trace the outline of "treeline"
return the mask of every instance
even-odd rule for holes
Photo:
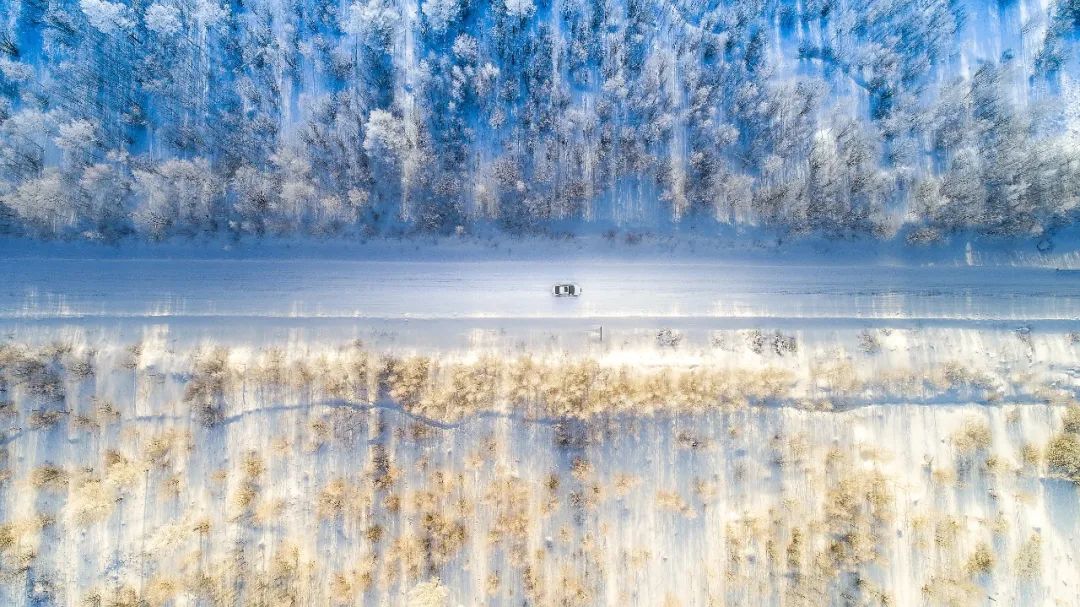
[[[419,232],[445,233],[492,225],[513,233],[629,226],[662,231],[684,223],[766,227],[783,232],[891,236],[903,229],[911,240],[932,241],[957,230],[1031,236],[1075,222],[1080,201],[1080,133],[1074,109],[1080,15],[1075,0],[1060,0],[1048,13],[1025,17],[1002,9],[1001,44],[1028,50],[995,57],[973,57],[969,39],[985,34],[967,16],[973,7],[957,0],[849,2],[845,0],[696,2],[688,0],[361,0],[156,0],[0,0],[0,120],[0,233],[113,240],[132,234],[152,239],[203,234],[357,236]]]

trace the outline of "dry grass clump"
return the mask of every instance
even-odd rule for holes
[[[959,454],[969,456],[979,452],[984,451],[990,447],[992,438],[989,426],[983,419],[972,417],[964,421],[963,426],[953,434],[952,440]]]
[[[1041,462],[1042,456],[1042,451],[1035,445],[1030,443],[1026,443],[1021,447],[1020,456],[1020,460],[1024,467],[1031,468],[1037,468]]]
[[[224,399],[226,390],[231,386],[233,375],[228,362],[229,352],[226,348],[217,347],[202,352],[195,356],[192,371],[185,388],[184,401],[191,406],[198,420],[206,427],[210,427],[223,420],[226,404]]]
[[[267,605],[300,605],[305,603],[304,589],[307,585],[305,579],[313,569],[312,565],[301,558],[300,549],[290,543],[284,543],[272,556],[267,570],[259,575],[255,585]]]
[[[177,580],[160,575],[158,575],[149,580],[144,591],[144,599],[145,603],[153,607],[171,605],[174,600],[180,595],[183,590],[182,584]]]
[[[448,606],[450,594],[449,589],[442,585],[439,579],[437,578],[426,582],[417,583],[408,593],[406,597],[405,607],[444,607]]]
[[[488,541],[492,544],[500,544],[509,549],[512,554],[523,555],[526,547],[529,529],[534,522],[529,516],[528,505],[533,499],[527,484],[520,479],[500,475],[488,485],[482,499],[485,511],[490,513],[493,523],[488,532]]]
[[[265,387],[280,387],[287,384],[287,370],[285,354],[280,348],[268,348],[261,353],[260,357],[246,374],[246,378],[257,385]]]
[[[980,542],[977,546],[965,565],[965,571],[970,576],[987,575],[991,573],[995,564],[995,559],[990,547],[984,542]]]
[[[777,330],[772,337],[772,346],[774,353],[778,356],[783,356],[789,354],[795,354],[798,350],[798,343],[797,338],[793,335],[785,334]]]
[[[104,458],[105,477],[109,484],[118,488],[127,488],[135,485],[142,475],[143,469],[138,463],[133,461],[117,450],[109,450],[105,451]]]
[[[501,388],[502,366],[496,359],[485,357],[473,363],[452,365],[442,372],[450,378],[448,384],[434,390],[428,398],[422,400],[416,408],[417,412],[430,417],[449,420],[458,419],[475,412],[495,410]]]
[[[372,456],[366,471],[371,480],[373,489],[380,491],[388,491],[393,487],[398,479],[399,473],[393,464],[390,454],[382,443],[378,443],[372,446],[371,452]]]
[[[672,491],[658,491],[656,495],[656,503],[660,509],[677,513],[686,518],[692,519],[697,517],[697,513],[686,501],[683,497],[676,492]]]
[[[120,412],[114,403],[111,400],[101,399],[95,396],[90,399],[91,404],[94,408],[93,414],[95,418],[99,420],[103,423],[111,423],[119,420],[120,416]]]
[[[150,438],[146,443],[143,453],[144,459],[154,467],[167,468],[172,465],[172,460],[183,451],[190,451],[192,447],[191,437],[185,433],[175,430],[166,430]]]
[[[1037,533],[1033,533],[1030,537],[1021,544],[1017,551],[1015,558],[1014,567],[1017,577],[1023,580],[1030,580],[1035,578],[1041,573],[1042,567],[1042,544],[1041,535]]]
[[[86,527],[108,518],[112,512],[117,498],[115,491],[100,478],[92,476],[88,476],[77,480],[65,508],[72,521],[79,527]]]
[[[957,390],[964,388],[989,390],[995,387],[994,378],[980,371],[974,370],[956,361],[951,361],[943,364],[935,379],[935,383],[944,391]]]
[[[766,338],[763,332],[756,329],[740,332],[748,349],[756,354],[762,354],[765,347]]]
[[[73,360],[66,366],[68,372],[76,379],[80,380],[85,379],[94,375],[96,370],[93,360],[94,354],[92,351],[86,357]]]
[[[669,328],[665,328],[658,331],[655,337],[656,346],[663,348],[677,348],[681,343],[684,337],[681,332]]]
[[[374,579],[374,569],[375,561],[374,557],[368,557],[360,560],[357,566],[351,569],[336,572],[332,575],[330,583],[330,597],[331,604],[337,606],[354,605],[364,592],[370,588]]]
[[[863,330],[858,336],[858,344],[859,350],[865,354],[870,355],[879,353],[882,349],[880,341],[876,335],[868,330]]]
[[[254,514],[254,507],[260,493],[260,480],[266,469],[262,459],[256,451],[252,450],[247,453],[241,467],[242,479],[233,497],[233,503],[239,511],[237,518],[247,517]]]
[[[143,347],[141,343],[134,343],[126,348],[126,358],[122,361],[121,365],[124,369],[131,370],[135,370],[140,366],[143,352]]]
[[[382,375],[382,383],[391,398],[407,407],[414,407],[421,403],[431,384],[432,361],[426,357],[419,356],[402,359],[391,358],[386,361]]]
[[[946,607],[965,607],[974,604],[979,594],[979,588],[968,578],[958,578],[944,573],[931,576],[921,589],[924,596],[931,604]]]
[[[811,373],[818,388],[838,396],[857,393],[863,390],[864,383],[858,376],[854,362],[842,352],[837,352],[832,356],[815,362],[811,369]]]
[[[830,487],[826,495],[825,510],[830,536],[827,552],[830,561],[836,566],[856,566],[877,561],[880,555],[880,548],[883,543],[886,524],[892,519],[892,506],[894,499],[887,480],[880,472],[872,471],[845,475]]]
[[[0,582],[7,582],[10,576],[20,575],[28,571],[37,558],[41,531],[54,522],[50,516],[40,515],[34,517],[5,522],[0,525]]]
[[[339,520],[346,515],[353,516],[370,509],[373,500],[369,488],[365,493],[364,489],[344,478],[339,477],[330,481],[320,490],[316,499],[316,512],[321,520]]]
[[[1063,431],[1067,433],[1080,434],[1080,405],[1076,404],[1067,407],[1063,417]]]
[[[61,422],[68,412],[60,410],[49,410],[39,409],[31,412],[29,418],[29,427],[33,430],[50,430]]]
[[[345,506],[348,489],[348,485],[345,480],[340,478],[334,480],[327,484],[319,493],[316,504],[317,513],[320,518],[332,520],[337,519],[342,516]]]
[[[426,561],[430,570],[436,571],[449,564],[456,555],[462,550],[468,537],[468,528],[465,523],[467,519],[454,517],[439,507],[423,513],[421,520],[422,535]]]
[[[32,353],[28,348],[6,344],[0,344],[0,380],[7,381],[22,388],[29,395],[47,401],[62,401],[65,396],[63,377],[63,368],[56,357],[47,352]]]
[[[1069,433],[1061,433],[1051,439],[1046,448],[1046,460],[1051,473],[1076,483],[1080,485],[1080,435]]]
[[[46,463],[33,471],[31,475],[31,484],[35,489],[57,491],[66,490],[69,479],[69,473],[63,468],[50,463]]]
[[[399,581],[407,583],[418,580],[424,572],[425,552],[422,538],[408,530],[394,537],[385,553],[384,564],[382,571],[382,584],[391,585]]]

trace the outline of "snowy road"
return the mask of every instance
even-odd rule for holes
[[[1080,318],[1080,273],[1021,267],[938,267],[722,265],[683,262],[623,263],[584,260],[576,261],[419,262],[291,260],[122,260],[0,259],[0,318],[7,321],[86,318],[209,319],[213,318],[436,319],[588,319],[681,318],[716,321],[742,319],[984,320],[1072,320]],[[567,279],[580,283],[585,293],[580,299],[556,299],[549,295],[550,284]]]

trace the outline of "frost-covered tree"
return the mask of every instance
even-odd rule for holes
[[[80,0],[79,6],[87,21],[91,26],[105,34],[110,34],[131,29],[135,24],[129,13],[128,8],[122,3],[105,0]]]
[[[193,160],[168,160],[149,170],[138,170],[134,171],[135,189],[140,201],[133,214],[135,226],[152,238],[158,239],[177,234],[189,235],[212,232],[218,228],[221,217],[223,185],[218,177],[213,174],[208,160],[201,158]]]
[[[86,167],[79,178],[78,185],[79,200],[77,205],[79,233],[86,237],[112,241],[131,232],[130,208],[131,184],[129,177],[116,161],[123,159],[114,157],[111,162],[98,163]]]
[[[1077,221],[1077,148],[1067,133],[1076,120],[1076,1],[1031,6],[1026,24],[1001,31],[1019,31],[1021,39],[975,45],[971,3],[931,2],[915,7],[901,0],[779,2],[601,1],[467,0],[256,0],[0,2],[0,231],[111,239],[129,233],[153,239],[216,232],[238,235],[450,233],[473,222],[517,231],[585,231],[620,226],[665,230],[684,222],[705,230],[757,226],[784,233],[889,236],[898,220],[941,236],[968,230],[1012,236],[1038,235]]]
[[[459,19],[462,9],[461,4],[461,0],[425,0],[421,8],[427,24],[428,28],[437,35],[443,34]]]
[[[15,212],[18,218],[32,233],[47,237],[64,235],[75,222],[76,217],[75,204],[69,184],[65,182],[58,170],[49,168],[40,176],[23,182],[19,187],[2,198],[4,204]]]

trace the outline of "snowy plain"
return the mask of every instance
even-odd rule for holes
[[[696,262],[669,256],[649,259],[351,260],[327,258],[46,258],[30,254],[0,259],[0,332],[6,345],[4,450],[8,483],[0,501],[5,527],[3,602],[10,604],[124,604],[133,597],[154,605],[269,604],[416,604],[427,590],[455,605],[521,604],[624,605],[839,604],[852,595],[864,604],[1078,604],[1080,522],[1076,486],[1049,473],[1040,454],[1080,391],[1080,274],[1031,265],[899,264]],[[521,361],[545,370],[595,363],[607,378],[647,373],[735,372],[748,381],[769,373],[786,378],[766,399],[682,410],[655,404],[554,414],[510,396]],[[459,386],[457,377],[494,360],[505,364],[485,405],[458,410],[430,405]],[[429,361],[419,402],[361,386],[418,358]],[[11,370],[38,360],[61,376],[62,396],[43,396]],[[208,380],[221,419],[201,422],[195,403]],[[566,278],[584,287],[581,299],[555,300],[549,284]],[[388,371],[356,378],[377,359]],[[656,340],[664,327],[678,336],[676,344]]]

